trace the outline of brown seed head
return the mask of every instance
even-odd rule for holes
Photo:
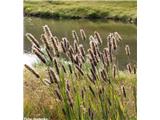
[[[96,38],[97,39],[99,44],[102,44],[102,40],[100,34],[96,31],[95,30],[94,34]]]
[[[65,74],[66,72],[66,70],[63,64],[62,63],[62,68],[64,72]]]
[[[116,75],[116,65],[114,63],[113,68],[113,76],[115,79]]]
[[[126,98],[127,97],[126,94],[125,88],[126,87],[122,86],[122,92],[124,97]]]
[[[133,70],[134,68],[134,74],[136,74],[136,66],[135,64]]]
[[[85,33],[83,29],[80,29],[80,32],[82,40],[86,40],[87,38]]]
[[[77,69],[81,74],[83,77],[84,73],[83,70],[77,65],[75,65]]]
[[[80,44],[79,47],[79,52],[84,58],[85,56],[85,52],[84,48],[82,44]]]
[[[29,41],[33,44],[35,44],[36,47],[40,48],[39,42],[38,41],[32,34],[28,33],[26,33],[26,36]]]
[[[127,65],[127,70],[130,72],[128,73],[132,73],[132,68],[130,63],[128,64]]]
[[[40,78],[40,75],[34,70],[29,66],[26,64],[24,65],[26,69],[27,69],[32,73],[34,74],[36,78]]]
[[[114,35],[119,42],[120,40],[121,42],[122,38],[118,32],[114,32]]]
[[[62,101],[63,100],[61,95],[58,89],[56,89],[55,92],[56,95],[59,100]]]
[[[95,97],[95,93],[91,86],[89,84],[89,88],[94,97]]]
[[[41,53],[36,49],[33,49],[33,51],[38,58],[45,64],[47,64],[47,63],[45,59]]]
[[[44,25],[46,26],[43,26],[43,30],[45,34],[48,38],[52,37],[52,34],[50,28],[49,29],[48,25]]]
[[[60,74],[58,64],[56,59],[54,59],[54,62],[57,74],[59,75]]]
[[[126,55],[129,56],[130,56],[131,52],[130,54],[130,49],[129,45],[126,45],[125,47]]]
[[[72,35],[73,39],[77,41],[78,42],[79,42],[79,38],[75,30],[72,30]]]
[[[47,35],[42,34],[41,37],[42,40],[45,45],[45,46],[49,51],[51,49],[49,45],[49,41],[46,36]]]
[[[59,78],[55,72],[50,68],[49,69],[50,73],[56,84],[58,84],[60,80],[59,79]]]

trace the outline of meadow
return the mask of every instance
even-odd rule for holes
[[[137,2],[135,1],[37,1],[25,1],[24,4],[24,15],[27,16],[32,16],[48,18],[67,19],[83,19],[81,18],[88,19],[109,19],[121,21],[125,22],[136,23],[137,17],[136,11],[137,7]]]
[[[47,25],[42,26],[43,32],[40,36],[40,40],[44,44],[40,45],[37,39],[30,33],[25,34],[27,38],[32,44],[32,53],[36,55],[39,60],[40,61],[33,66],[29,66],[25,64],[24,75],[24,117],[29,118],[47,118],[51,120],[136,120],[137,107],[136,106],[136,65],[131,63],[130,57],[131,53],[129,45],[125,45],[124,52],[125,50],[128,62],[125,70],[121,71],[118,66],[117,52],[121,43],[123,39],[118,32],[109,33],[106,37],[106,39],[101,39],[101,33],[96,31],[91,35],[87,37],[85,30],[81,29],[78,31],[72,30],[73,42],[69,42],[68,38],[64,37],[60,38],[53,32],[53,34],[50,29]],[[83,47],[82,41],[89,45],[87,49]],[[105,40],[107,43],[105,47],[100,49]]]

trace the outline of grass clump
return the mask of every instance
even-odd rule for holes
[[[41,36],[40,40],[41,39],[44,45],[40,45],[36,39],[32,34],[28,33],[26,34],[27,38],[31,41],[32,45],[32,52],[38,57],[41,62],[41,66],[33,68],[25,64],[25,82],[30,83],[28,88],[25,88],[25,96],[24,100],[25,117],[37,117],[41,116],[46,117],[50,119],[69,120],[117,120],[136,119],[136,66],[130,63],[130,49],[128,45],[126,45],[126,55],[128,58],[128,63],[126,66],[127,69],[123,71],[120,71],[118,65],[117,52],[121,43],[122,38],[117,32],[111,33],[106,37],[107,43],[108,43],[105,48],[100,48],[103,43],[103,41],[98,31],[95,31],[94,34],[87,37],[84,29],[80,29],[80,37],[74,29],[72,32],[74,42],[70,43],[68,39],[64,36],[62,39],[58,38],[55,34],[51,32],[49,27],[46,25],[42,27],[44,32]],[[83,46],[82,41],[89,42],[89,47],[85,48]],[[29,103],[29,99],[32,99],[31,104]]]

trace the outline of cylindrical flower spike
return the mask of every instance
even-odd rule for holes
[[[84,48],[82,44],[80,44],[79,47],[80,54],[84,57],[85,57],[85,52]]]
[[[134,68],[134,74],[136,74],[136,66],[135,64],[133,70]]]
[[[30,40],[31,43],[36,45],[36,47],[40,48],[39,42],[38,41],[32,34],[28,33],[26,33],[26,38],[27,36],[28,40]]]
[[[120,40],[121,42],[122,38],[118,32],[114,32],[114,35],[119,42]]]
[[[53,36],[49,27],[47,26],[49,25],[45,25],[44,27],[43,25],[43,30],[46,36],[49,38]]]
[[[128,64],[127,65],[127,70],[130,72],[128,73],[132,73],[132,68],[130,63]]]
[[[130,56],[131,52],[130,54],[130,49],[129,45],[126,45],[125,47],[126,55],[129,56]]]
[[[61,95],[58,89],[56,89],[55,92],[56,95],[59,100],[62,101],[63,100]]]
[[[96,31],[95,30],[94,34],[96,38],[97,39],[99,44],[102,44],[102,40],[100,34]]]
[[[116,75],[116,65],[114,63],[113,68],[113,76],[115,79]]]
[[[54,59],[54,62],[57,74],[59,75],[60,74],[58,64],[56,59]]]
[[[35,49],[33,49],[33,51],[40,60],[45,64],[47,64],[47,63],[44,57],[40,52]]]
[[[30,72],[34,74],[36,78],[40,78],[40,75],[34,70],[29,66],[27,64],[23,65],[26,67],[24,68],[27,68]]]
[[[78,42],[79,42],[79,38],[75,30],[72,30],[72,36],[74,39],[75,40]]]
[[[82,40],[84,40],[84,42],[87,38],[85,33],[83,29],[80,29],[80,32]]]

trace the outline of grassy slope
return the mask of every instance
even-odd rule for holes
[[[137,5],[136,1],[104,1],[98,2],[94,1],[86,2],[88,1],[78,2],[69,1],[63,2],[65,1],[61,2],[31,2],[28,1],[24,2],[24,11],[25,15],[35,16],[39,17],[43,17],[62,18],[105,18],[116,19],[124,21],[132,20],[135,21],[137,17],[136,13]]]
[[[24,117],[28,118],[48,118],[52,120],[64,120],[60,105],[57,102],[53,94],[51,96],[49,89],[48,91],[48,87],[43,85],[37,78],[27,70],[25,68],[24,73]],[[117,79],[117,81],[123,83],[126,88],[126,90],[127,98],[125,102],[127,102],[127,106],[126,110],[128,111],[130,118],[132,120],[132,116],[134,118],[136,118],[136,112],[134,108],[134,102],[132,87],[136,85],[136,75],[132,74],[130,74],[126,71],[120,71],[119,74],[120,75]],[[35,69],[41,76],[44,80],[46,77],[46,69],[44,69],[44,66],[38,65],[36,65]],[[87,83],[81,80],[79,82],[79,79],[77,84],[80,86],[85,84]],[[65,78],[71,80],[71,76],[67,74],[66,74]],[[118,87],[115,89],[119,89]]]

